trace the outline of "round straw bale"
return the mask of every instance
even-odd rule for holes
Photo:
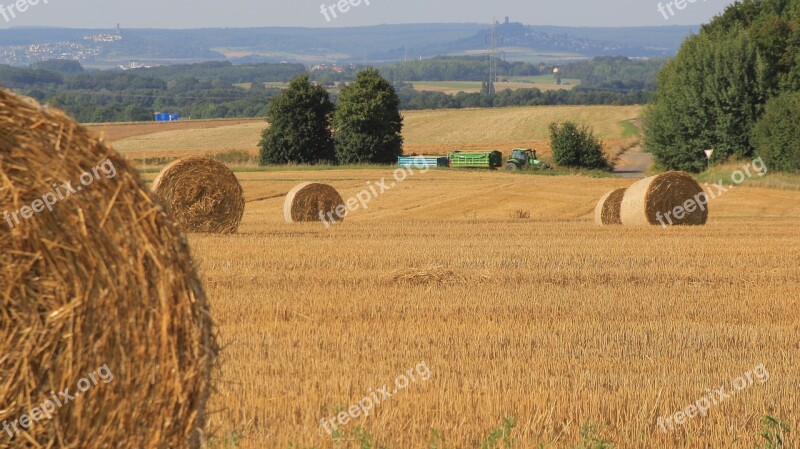
[[[12,432],[0,431],[0,447],[27,448],[200,448],[206,405],[211,386],[211,368],[217,351],[207,299],[196,273],[186,240],[148,192],[137,171],[98,138],[60,112],[0,89],[0,215],[0,413],[0,422],[7,421]],[[20,422],[35,419],[26,430]]]
[[[684,172],[672,171],[655,176],[643,179],[630,186],[623,197],[620,214],[622,223],[626,225],[702,225],[707,222],[708,214],[707,204],[697,204],[707,202],[701,186],[688,174]]]
[[[620,216],[620,212],[622,200],[627,189],[625,188],[620,188],[607,193],[601,198],[596,207],[595,212],[595,223],[599,225],[615,225],[622,224]]]
[[[174,162],[165,167],[154,181],[152,189],[157,197],[173,216],[177,224],[186,232],[231,234],[236,232],[241,222],[245,205],[242,187],[233,172],[222,163],[208,157],[188,157]]]
[[[284,219],[288,223],[320,221],[324,218],[330,222],[332,216],[334,222],[340,222],[344,220],[344,216],[340,216],[335,212],[338,207],[344,208],[344,202],[340,194],[332,186],[324,184],[306,182],[296,186],[287,194],[284,205]]]

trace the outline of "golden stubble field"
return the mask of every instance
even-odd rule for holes
[[[595,438],[612,440],[617,448],[754,448],[765,414],[784,419],[794,432],[800,428],[800,367],[800,288],[800,192],[740,187],[712,202],[710,223],[705,227],[665,229],[653,228],[596,227],[591,221],[595,201],[607,190],[628,185],[632,181],[571,176],[553,177],[439,170],[415,174],[349,216],[344,224],[327,229],[321,224],[287,225],[282,222],[282,196],[296,183],[310,180],[331,183],[347,198],[392,172],[384,169],[239,173],[248,201],[242,229],[234,236],[191,235],[190,241],[210,298],[223,350],[219,366],[218,392],[212,396],[209,430],[218,436],[209,447],[228,447],[233,436],[242,448],[476,448],[509,417],[517,421],[510,437],[522,448],[578,448],[583,425],[596,425]],[[431,377],[417,380],[342,428],[339,438],[327,435],[320,424],[386,385],[424,361]],[[770,375],[667,434],[656,423],[686,407],[762,364]],[[427,270],[452,273],[447,282],[422,273],[410,283],[395,275]],[[530,219],[510,218],[517,209],[530,212]]]
[[[403,111],[405,147],[405,154],[446,154],[457,149],[476,151],[496,149],[509,153],[514,147],[534,147],[547,161],[552,161],[550,154],[548,126],[553,121],[574,120],[591,125],[599,137],[603,139],[608,153],[612,158],[625,148],[629,148],[637,139],[625,135],[622,123],[636,119],[642,110],[641,106],[554,106],[550,107],[530,107],[421,111]],[[159,157],[176,158],[200,154],[216,154],[229,151],[242,151],[256,155],[262,130],[269,125],[262,119],[201,120],[165,123],[98,124],[89,126],[110,140],[116,149],[130,158]]]
[[[765,181],[751,180],[712,202],[710,223],[703,228],[597,228],[592,222],[593,207],[604,192],[631,184],[631,180],[435,170],[410,176],[331,229],[321,224],[285,225],[282,218],[282,198],[297,182],[316,181],[333,184],[347,199],[385,177],[391,185],[391,169],[343,169],[237,172],[248,200],[242,229],[234,236],[190,235],[190,241],[210,298],[223,349],[207,432],[214,433],[209,448],[504,448],[502,429],[507,417],[516,420],[509,439],[517,448],[602,448],[591,441],[609,440],[618,448],[753,448],[759,441],[763,416],[776,416],[791,426],[793,438],[785,447],[799,447],[800,405],[796,391],[800,384],[799,259],[800,192],[754,188]],[[639,107],[562,107],[406,112],[406,151],[442,153],[452,150],[536,146],[547,160],[546,127],[553,120],[575,119],[593,126],[612,156],[636,139],[624,136],[623,122],[637,118]],[[239,149],[254,153],[264,121],[220,121],[146,125],[108,125],[95,127],[129,158],[207,154]],[[741,391],[666,434],[657,425],[723,386],[730,395],[733,380],[757,370],[761,377]],[[321,426],[366,397],[381,399],[367,415],[352,419],[331,436]],[[388,398],[377,392],[386,384],[393,393],[395,379],[424,363],[430,372]],[[591,439],[581,436],[586,426],[595,426]],[[493,433],[500,438],[496,446],[484,445]],[[513,218],[520,210],[531,214],[528,219]]]

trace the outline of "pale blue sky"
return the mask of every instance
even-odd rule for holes
[[[49,0],[38,0],[39,4],[31,6],[8,23],[0,15],[0,29],[12,26],[54,26],[74,28],[111,28],[119,21],[124,28],[269,27],[276,26],[328,27],[372,25],[387,23],[439,23],[472,22],[489,23],[492,17],[510,16],[511,20],[533,25],[592,26],[621,26],[684,25],[704,23],[723,10],[730,0],[696,0],[692,3],[684,3],[684,10],[672,9],[676,14],[667,20],[658,10],[659,1],[649,0],[534,0],[369,0],[370,5],[360,4],[328,23],[320,11],[321,4],[333,5],[335,0]],[[0,5],[9,6],[17,0],[0,0]],[[690,0],[670,0],[684,2]]]

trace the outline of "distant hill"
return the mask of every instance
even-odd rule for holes
[[[86,67],[110,67],[136,65],[158,65],[220,60],[229,60],[236,63],[284,62],[312,65],[322,63],[346,64],[351,63],[370,64],[392,62],[443,55],[479,54],[487,50],[491,27],[486,24],[411,24],[345,28],[268,28],[169,30],[135,29],[109,30],[33,28],[16,28],[0,30],[0,64],[23,66],[65,55],[78,60]],[[683,26],[620,28],[598,28],[531,26],[510,22],[497,26],[498,44],[506,59],[530,62],[570,60],[599,56],[668,57],[676,53],[682,40],[700,27]]]
[[[526,26],[520,23],[499,23],[496,29],[496,42],[499,47],[525,48],[557,53],[576,54],[587,57],[602,56],[651,57],[670,57],[676,54],[683,40],[690,34],[699,31],[699,26],[689,26],[619,28],[591,28],[540,26]],[[470,37],[451,44],[451,49],[464,50],[473,50],[487,47],[486,42],[491,32],[487,29]]]

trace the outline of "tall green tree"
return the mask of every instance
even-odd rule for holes
[[[715,157],[749,157],[755,154],[753,128],[764,112],[764,105],[769,98],[800,90],[800,0],[741,0],[727,7],[724,12],[702,27],[700,34],[687,39],[679,53],[660,73],[656,95],[645,113],[645,147],[653,152],[657,161],[666,168],[700,171],[704,165],[703,149],[716,149]]]
[[[368,69],[359,73],[352,84],[343,88],[333,122],[335,133],[336,156],[339,163],[393,163],[402,152],[403,139],[402,135],[403,119],[399,111],[400,100],[393,86],[381,76],[376,69]]]
[[[759,156],[761,156],[769,169],[791,172],[800,171],[800,120],[800,92],[782,94],[773,98],[767,103],[765,113],[756,126],[754,132],[753,143]]]
[[[325,88],[310,83],[309,76],[305,74],[294,79],[280,95],[271,100],[268,114],[269,128],[264,130],[260,144],[260,164],[313,163],[336,160],[330,125],[334,107]]]
[[[713,36],[706,32],[691,37],[684,43],[677,57],[670,61],[659,74],[657,90],[653,101],[646,110],[644,116],[644,141],[646,149],[653,153],[658,164],[665,168],[698,172],[705,168],[705,149],[715,149],[715,156],[724,159],[732,156],[749,157],[754,153],[750,142],[753,126],[761,114],[766,97],[766,70],[753,40],[744,32],[737,30],[722,36]]]

